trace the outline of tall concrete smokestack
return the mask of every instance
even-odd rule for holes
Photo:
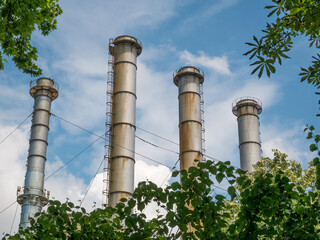
[[[259,119],[259,115],[262,111],[262,104],[260,100],[255,98],[249,97],[245,97],[237,99],[233,102],[232,107],[233,115],[237,116],[239,140],[240,158],[241,169],[249,172],[253,170],[253,164],[254,164],[261,159],[261,149],[260,132],[259,128],[260,126]]]
[[[176,71],[174,78],[174,83],[178,87],[179,97],[178,95],[179,103],[179,124],[180,146],[180,169],[188,170],[189,167],[198,165],[197,164],[196,160],[202,161],[202,130],[201,107],[201,95],[200,86],[204,81],[204,77],[198,68],[190,66],[186,66],[181,68]]]
[[[17,202],[22,205],[20,226],[24,228],[28,227],[30,224],[29,218],[34,217],[35,213],[40,212],[43,206],[47,205],[48,199],[48,194],[44,188],[44,177],[46,158],[46,154],[48,143],[49,121],[50,118],[51,102],[58,97],[58,86],[53,79],[47,78],[40,78],[30,83],[30,94],[34,99],[34,109],[31,130],[31,134],[29,148],[29,153],[27,163],[27,171],[25,177],[25,183],[23,191],[23,194],[18,195]]]
[[[135,145],[135,128],[136,106],[136,85],[137,57],[142,53],[142,45],[136,38],[129,36],[119,36],[113,40],[109,46],[109,51],[114,58],[113,93],[111,136],[111,149],[110,160],[109,197],[108,202],[109,206],[114,206],[119,203],[121,198],[128,197],[132,195],[134,188],[134,165],[135,161],[134,157]]]

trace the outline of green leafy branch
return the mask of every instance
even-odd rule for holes
[[[292,48],[292,38],[300,35],[309,36],[309,47],[313,47],[320,48],[320,2],[313,0],[298,1],[288,0],[271,0],[275,4],[264,7],[269,10],[267,17],[276,16],[274,23],[267,23],[266,29],[262,30],[263,36],[259,39],[255,36],[253,36],[253,42],[246,42],[246,44],[252,48],[243,54],[250,57],[248,58],[255,61],[249,66],[255,66],[251,74],[259,73],[257,74],[260,79],[265,72],[269,78],[276,70],[275,65],[277,61],[281,66],[283,58],[290,58],[287,54]],[[312,65],[307,68],[301,68],[301,81],[306,81],[320,88],[319,67],[319,54],[317,57],[313,57],[316,61],[312,61]]]
[[[32,32],[33,34],[37,27],[41,34],[45,36],[57,28],[57,18],[62,12],[57,0],[26,0],[22,1],[0,1],[0,70],[4,70],[4,62],[8,61],[3,56],[11,57],[17,68],[21,69],[25,73],[30,74],[33,76],[37,76],[41,75],[42,71],[36,63],[38,57],[37,49],[30,44]]]
[[[312,139],[315,141],[309,147],[310,151],[313,152],[317,152],[317,154],[318,156],[313,159],[312,164],[316,169],[316,182],[315,182],[317,190],[318,189],[320,189],[320,158],[319,160],[320,154],[320,150],[319,145],[320,139],[320,135],[315,133],[315,129],[313,125],[309,126],[311,127],[307,126],[304,130],[306,133],[307,131],[307,139]]]

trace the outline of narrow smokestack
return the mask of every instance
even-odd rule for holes
[[[190,66],[186,66],[181,68],[176,71],[174,78],[174,82],[177,87],[178,85],[179,97],[178,95],[179,103],[179,124],[180,146],[180,169],[188,170],[189,167],[198,165],[194,160],[202,161],[202,132],[201,109],[201,101],[200,86],[204,81],[204,77],[198,68]]]
[[[108,205],[114,207],[118,202],[119,204],[121,198],[128,197],[132,195],[134,188],[134,165],[135,161],[134,157],[135,145],[135,128],[136,106],[136,83],[137,57],[142,53],[142,45],[136,38],[129,36],[118,36],[109,46],[109,51],[114,58],[113,93],[111,140],[110,168],[109,197]]]
[[[27,171],[25,177],[25,183],[22,195],[18,195],[17,200],[22,207],[21,214],[20,226],[24,228],[28,227],[30,224],[29,218],[33,218],[36,213],[41,211],[42,207],[46,205],[48,201],[48,195],[44,187],[44,177],[46,158],[46,154],[48,143],[49,121],[50,118],[51,102],[58,97],[58,86],[53,79],[47,78],[40,78],[30,83],[30,94],[34,99],[34,109],[31,130],[31,134],[29,148],[29,153],[27,163]]]
[[[258,115],[262,112],[262,104],[260,100],[255,98],[249,97],[245,97],[237,99],[233,102],[232,107],[233,114],[239,118],[237,118],[238,124],[239,143],[240,155],[240,159],[241,169],[251,172],[253,169],[253,164],[254,164],[261,159],[261,151],[260,132],[259,128],[260,124]]]

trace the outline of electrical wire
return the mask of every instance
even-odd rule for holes
[[[18,208],[19,204],[17,202],[17,204],[14,216],[11,226],[10,231],[10,235],[11,235],[13,227],[17,213]]]
[[[150,134],[164,140],[172,143],[179,146],[179,144],[173,141],[168,139],[156,134],[149,131],[136,126],[136,128],[140,130]]]
[[[63,168],[68,164],[71,162],[84,152],[93,145],[99,140],[103,137],[100,137],[99,135],[99,138],[98,138],[94,141],[88,145],[88,146],[83,149],[77,154],[68,161],[65,163],[64,164],[64,165],[59,168],[47,177],[45,180],[47,180]],[[105,134],[101,135],[103,136]]]
[[[5,137],[0,143],[1,144],[10,136],[19,128],[20,128],[25,121],[32,115],[34,111],[26,117],[18,126]]]
[[[4,212],[16,203],[16,201],[15,201],[9,205],[0,212],[1,215],[3,212]]]
[[[80,203],[80,208],[82,205],[82,204],[86,197],[95,179],[104,161],[104,159],[103,159],[100,164],[96,172],[94,177],[90,183],[88,188],[83,198]]]
[[[180,160],[180,158],[178,158],[178,159],[172,168],[172,171],[170,171],[170,172],[164,180],[160,186],[161,188],[165,182],[169,177],[172,173],[173,170],[175,169],[177,164]]]
[[[171,167],[165,164],[153,159],[142,154],[136,152],[132,150],[127,148],[115,143],[112,143],[115,145],[123,148],[127,150],[133,152],[131,153],[135,153],[135,154],[144,158],[153,162],[157,163],[157,164],[165,166],[169,168],[169,169],[173,169]]]
[[[180,145],[179,144],[173,141],[159,135],[151,132],[147,130],[140,128],[141,127],[136,127],[136,128],[148,133],[159,138],[174,144],[176,145]],[[207,157],[216,162],[225,162],[223,161],[218,159],[210,156],[206,154],[203,154],[203,156]],[[237,167],[235,167],[237,166],[231,165],[237,169],[241,169]],[[155,144],[149,143],[150,144],[154,145]],[[163,149],[166,150],[168,149]]]
[[[144,155],[136,152],[121,145],[114,143],[112,144],[115,145],[127,150],[135,154],[151,161],[156,163],[167,167],[171,169],[172,169],[171,167],[158,161]],[[51,113],[52,115],[74,126],[86,132],[96,136],[100,138],[105,140],[105,137],[101,136],[100,136],[96,134],[91,131],[87,130],[80,126],[67,120],[63,119],[63,118],[56,115],[52,113]]]
[[[169,149],[164,148],[159,146],[155,144],[145,140],[140,137],[139,138],[136,134],[136,137],[145,142],[155,147],[160,148],[167,151],[177,153],[175,154],[180,154],[177,152],[175,152]],[[162,139],[175,144],[178,145],[180,144],[174,142],[170,140],[160,136],[156,134],[154,134],[148,131],[144,130],[145,131],[149,133]],[[206,154],[203,154],[203,156],[207,157],[216,162],[225,162],[223,161],[218,159],[210,156]],[[232,166],[236,168],[237,169],[241,169],[233,165],[230,166]],[[142,130],[141,128],[138,129]]]
[[[100,138],[106,139],[80,126],[52,113],[51,114],[51,115],[72,125],[84,131]],[[179,144],[173,141],[147,130],[141,128],[136,126],[136,128],[140,130],[148,133],[159,138],[174,144],[176,145],[180,145]],[[165,148],[152,143],[136,135],[137,138],[153,146],[170,152],[178,154],[180,154],[172,150],[168,149]],[[206,154],[203,154],[203,156],[205,156],[216,162],[223,162],[223,161],[216,158],[210,156]],[[233,166],[234,167],[238,169],[240,169],[239,167]],[[122,147],[119,145],[118,145],[118,146]],[[139,155],[138,153],[137,155]]]
[[[175,151],[162,147],[148,141],[136,135],[135,134],[136,138],[137,138],[142,141],[153,146],[164,150],[169,152],[174,153],[179,155],[179,153]]]
[[[173,141],[159,135],[151,132],[147,130],[143,129],[139,127],[136,127],[136,128],[148,133],[159,138],[172,143],[176,145],[180,145],[179,144]],[[206,157],[207,157],[216,162],[225,162],[223,161],[218,159],[205,154],[202,155]],[[241,169],[237,167],[235,167],[237,166],[231,165],[237,169]],[[152,145],[156,145],[154,144],[152,144],[152,143],[145,141],[148,143]],[[168,149],[163,149],[166,150]]]
[[[58,116],[55,114],[51,113],[51,115],[63,121],[76,127],[82,130],[95,136],[100,138],[102,137],[97,134],[82,127],[63,118],[59,116]]]
[[[228,192],[229,191],[225,189],[220,187],[213,184],[212,185],[212,186],[221,190]]]
[[[120,145],[115,143],[112,143],[115,145],[125,149],[137,155],[156,163],[167,167],[173,171],[175,167],[177,163],[176,163],[174,167],[171,167],[158,161],[139,153]],[[105,140],[105,138],[94,133],[80,126],[52,113],[51,114],[59,119],[64,121],[86,132],[103,139]],[[146,143],[158,148],[169,152],[174,153],[179,155],[179,153],[169,149],[159,146],[136,135],[135,135],[138,139]],[[173,141],[163,137],[150,131],[143,129],[139,127],[135,127],[138,129],[148,133],[159,138],[174,144],[179,146],[179,144]],[[223,161],[205,154],[202,155],[206,157],[207,157],[216,162],[223,162]],[[241,169],[233,165],[230,165],[237,169]]]

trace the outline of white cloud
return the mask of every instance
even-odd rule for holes
[[[213,57],[208,56],[205,52],[201,51],[200,50],[198,56],[193,54],[186,50],[185,50],[180,53],[180,58],[188,65],[193,65],[198,66],[205,67],[220,74],[228,75],[232,74],[229,68],[229,65],[228,60],[226,56],[218,57],[215,56]]]
[[[305,141],[305,136],[303,130],[305,126],[298,122],[289,123],[285,128],[283,123],[276,121],[272,124],[266,124],[261,127],[262,135],[262,145],[263,155],[270,158],[273,158],[273,154],[272,149],[277,149],[282,152],[287,154],[289,159],[293,159],[296,161],[301,163],[304,168],[308,167],[307,162],[313,159],[315,154],[309,151],[308,152],[309,145],[312,142],[309,143]]]
[[[104,79],[80,79],[76,76],[74,77],[70,75],[69,79],[70,83],[60,83],[60,96],[52,103],[52,112],[57,115],[84,128],[95,131],[104,131],[102,122],[105,120],[106,82]],[[71,133],[80,133],[80,129],[62,121],[62,126]]]
[[[135,166],[135,188],[139,182],[148,180],[151,181],[159,186],[163,186],[167,185],[171,176],[171,172],[170,169],[166,167],[161,165],[159,166],[150,165],[143,161],[139,160],[137,160]]]
[[[3,210],[12,203],[16,201],[17,196],[16,195],[18,186],[22,187],[24,183],[24,179],[26,168],[27,153],[28,145],[28,130],[29,126],[26,124],[16,131],[0,145],[0,157],[1,161],[0,168],[0,187],[1,191],[0,210],[1,212]],[[0,215],[0,232],[9,232],[14,218],[16,205],[14,205]],[[4,139],[7,135],[10,132],[16,127],[14,126],[0,124],[0,140]],[[13,230],[17,229],[17,226],[20,220],[20,211],[18,211]]]
[[[178,142],[178,106],[177,95],[178,89],[173,82],[171,73],[161,72],[157,72],[139,61],[137,74],[138,79],[137,86],[137,135],[147,140],[159,145],[178,152],[178,146],[160,139],[138,129],[140,128],[151,131],[176,142]],[[149,145],[137,139],[136,142],[136,151],[172,167],[178,157],[179,156],[169,152],[167,152]],[[137,155],[137,159],[143,159],[143,158]]]
[[[16,124],[17,125],[23,121],[32,111],[32,103],[33,99],[28,93],[29,91],[28,84],[17,84],[13,87],[8,85],[9,84],[0,83],[0,90],[1,88],[0,95],[1,102],[0,109],[0,123],[12,125]],[[30,106],[29,110],[26,106]]]
[[[47,56],[41,56],[49,62],[54,69],[72,73],[82,74],[82,77],[87,76],[106,76],[107,57],[108,49],[108,39],[124,34],[129,34],[133,31],[142,28],[153,28],[173,16],[175,12],[176,2],[171,0],[153,1],[144,0],[132,1],[118,0],[81,2],[81,4],[74,0],[61,3],[64,13],[58,18],[58,29],[44,39],[39,33],[34,37],[38,45],[46,47],[49,44],[54,53],[48,52],[42,52]],[[44,74],[50,74],[45,68]]]
[[[169,180],[171,176],[171,172],[170,169],[164,166],[159,166],[149,165],[146,163],[142,161],[136,161],[135,168],[135,187],[141,181],[147,181],[147,180],[151,181],[159,186],[165,187],[165,186],[169,184]],[[158,207],[156,203],[151,203],[145,208],[144,213],[146,214],[148,219],[151,219],[157,216],[157,214],[164,214],[164,210]]]

